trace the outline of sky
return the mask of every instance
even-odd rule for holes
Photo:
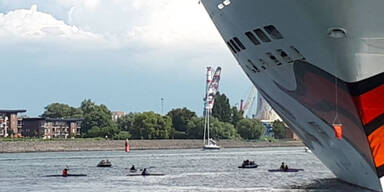
[[[153,111],[165,114],[171,109],[185,107],[201,115],[203,108],[203,100],[205,88],[205,75],[207,66],[222,66],[222,74],[219,91],[229,96],[231,105],[238,105],[241,99],[246,99],[251,88],[251,84],[220,36],[202,5],[196,0],[19,0],[0,0],[0,41],[1,91],[0,109],[27,109],[27,116],[37,116],[43,113],[45,106],[55,102],[63,103],[77,107],[85,99],[90,99],[98,104],[105,104],[112,111],[136,112]],[[161,105],[161,98],[164,98],[163,109]]]

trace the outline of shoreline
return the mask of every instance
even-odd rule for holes
[[[124,151],[125,140],[90,140],[77,139],[73,140],[61,140],[31,141],[0,141],[0,153],[16,153],[39,152],[63,152],[86,151]],[[195,149],[202,148],[202,140],[130,140],[129,142],[131,150],[154,150],[177,149]],[[300,141],[291,141],[281,140],[272,142],[262,141],[251,141],[229,140],[221,140],[217,142],[220,147],[227,148],[249,148],[272,147],[295,147],[306,146]]]

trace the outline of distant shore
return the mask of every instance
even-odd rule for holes
[[[96,140],[76,139],[74,140],[48,140],[40,141],[42,140],[34,141],[0,141],[0,153],[9,153],[32,152],[59,152],[82,151],[124,151],[125,140]],[[145,150],[168,149],[189,149],[202,148],[202,140],[130,140],[129,142],[131,150]],[[249,141],[227,140],[221,140],[217,143],[224,148],[245,148],[268,147],[287,147],[304,146],[301,141],[277,141],[273,142],[261,141]]]

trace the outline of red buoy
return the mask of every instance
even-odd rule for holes
[[[125,142],[125,152],[129,152],[130,150],[130,146],[128,140],[128,138]]]

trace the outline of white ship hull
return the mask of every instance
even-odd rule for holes
[[[384,1],[379,0],[362,1],[358,0],[238,0],[201,0],[204,6],[234,56],[249,78],[255,85],[260,93],[320,160],[339,178],[347,182],[382,192],[380,178],[384,176],[384,14]],[[341,123],[343,130],[342,139],[336,138],[333,123]]]

